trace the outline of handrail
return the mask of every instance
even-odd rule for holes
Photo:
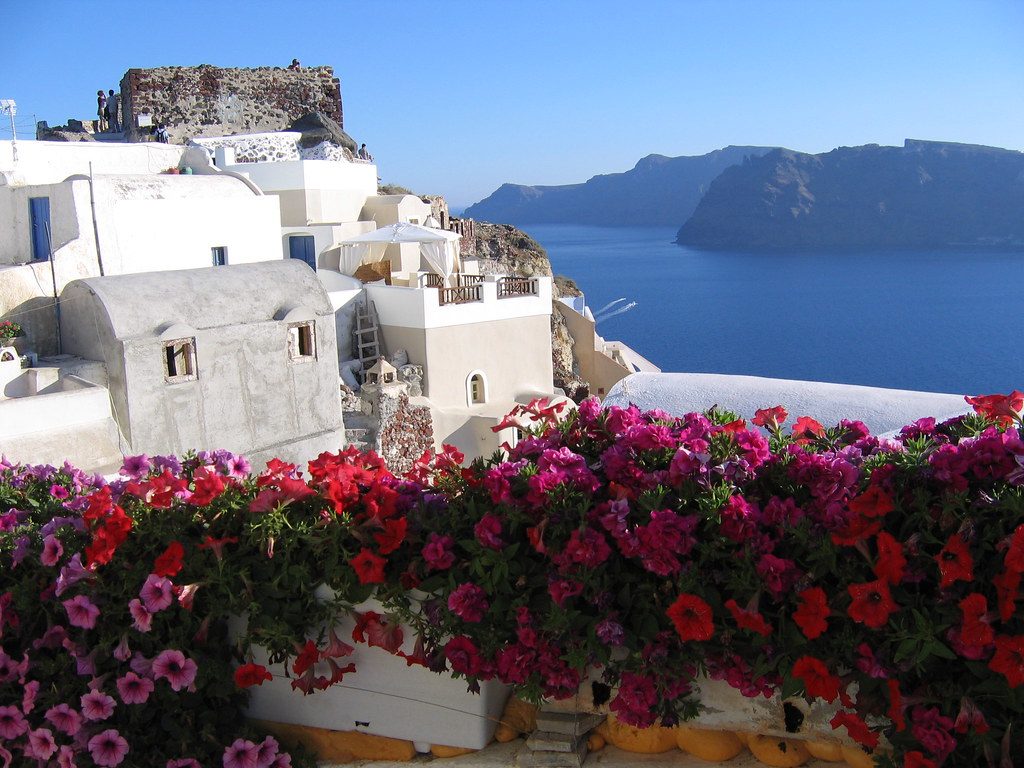
[[[463,286],[452,288],[439,288],[439,305],[469,303],[482,301],[482,284],[478,284],[471,286]]]
[[[519,296],[538,295],[538,283],[536,278],[516,277],[504,277],[499,280],[497,292],[498,298],[505,298]]]

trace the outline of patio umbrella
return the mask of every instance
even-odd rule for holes
[[[459,243],[461,236],[453,232],[402,222],[385,226],[372,232],[346,239],[338,244],[342,246],[343,266],[348,260],[346,256],[346,246],[353,246],[353,259],[359,246],[366,246],[372,251],[373,244],[418,243],[423,257],[433,269],[447,279],[455,269],[459,258]],[[363,250],[361,258],[365,258],[366,252]]]

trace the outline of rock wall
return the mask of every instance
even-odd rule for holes
[[[172,142],[180,143],[189,138],[284,130],[302,115],[316,111],[343,125],[340,83],[329,66],[303,68],[296,70],[266,67],[252,69],[222,68],[203,65],[196,67],[168,67],[128,70],[121,82],[122,118],[129,140],[139,140],[148,135],[148,128],[138,128],[138,115],[146,114],[166,126]]]
[[[398,476],[412,468],[413,464],[425,451],[433,448],[433,424],[429,407],[411,404],[407,394],[403,392],[396,397],[384,396],[379,397],[379,426],[374,448],[385,461],[389,470]]]

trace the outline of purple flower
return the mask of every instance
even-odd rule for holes
[[[45,714],[45,719],[51,723],[55,729],[70,736],[74,736],[79,730],[82,724],[82,719],[78,712],[65,703],[61,703],[49,709]]]
[[[116,681],[116,685],[122,701],[126,704],[142,704],[146,702],[150,694],[154,689],[154,685],[153,681],[143,677],[139,677],[136,673],[130,671]]]
[[[28,728],[28,724],[19,708],[10,704],[9,706],[0,706],[0,737],[8,741],[13,740],[25,733]]]
[[[119,661],[127,661],[131,655],[130,647],[129,647],[127,635],[122,635],[122,636],[118,644],[115,648],[112,655]]]
[[[121,763],[129,750],[129,745],[116,729],[108,729],[90,738],[88,742],[88,747],[93,760],[97,765],[106,768],[113,768]]]
[[[182,466],[179,460],[173,455],[162,455],[153,457],[153,464],[156,471],[161,472],[166,469],[170,471],[172,475],[179,475],[182,471]]]
[[[252,472],[252,466],[246,457],[241,455],[235,455],[227,463],[227,474],[231,477],[238,479],[244,479]]]
[[[69,623],[73,626],[85,629],[92,629],[95,625],[96,621],[100,614],[100,610],[84,595],[78,595],[73,598],[63,601],[62,604],[67,612]]]
[[[42,552],[40,556],[40,562],[45,566],[51,567],[56,565],[59,561],[63,553],[63,547],[61,541],[55,536],[51,534],[44,538]]]
[[[256,744],[250,741],[241,739],[236,739],[232,744],[225,749],[223,757],[223,764],[224,768],[258,768],[258,761],[259,749]]]
[[[268,735],[258,746],[257,768],[268,768],[276,762],[276,758],[279,752],[280,745],[272,736]]]
[[[12,508],[7,512],[0,516],[0,532],[12,531],[18,524],[18,518],[17,511]]]
[[[49,490],[51,497],[61,500],[67,499],[70,495],[68,490],[59,484],[52,484]]]
[[[25,750],[26,756],[42,761],[48,760],[51,755],[57,750],[57,746],[53,738],[52,732],[48,729],[44,728],[29,731],[28,738],[28,744]]]
[[[450,595],[448,601],[448,608],[460,618],[469,623],[475,623],[482,620],[488,608],[488,603],[486,599],[486,594],[482,588],[472,583],[462,583]]]
[[[422,551],[422,555],[427,566],[433,570],[444,570],[448,568],[454,563],[455,557],[453,552],[454,540],[452,536],[430,533],[427,542]]]
[[[158,679],[162,678],[168,680],[172,689],[177,692],[191,685],[194,681],[197,671],[197,666],[194,661],[184,656],[181,651],[174,649],[168,649],[163,651],[153,660],[152,671],[154,678]]]
[[[82,714],[87,720],[94,721],[101,721],[110,717],[114,710],[116,703],[112,697],[97,690],[93,690],[88,693],[83,695],[80,700]]]
[[[139,599],[132,599],[129,603],[129,611],[133,619],[133,627],[138,631],[142,633],[150,632],[152,620],[152,615],[142,603]]]
[[[60,596],[69,588],[80,581],[91,576],[91,572],[84,567],[81,560],[81,553],[75,553],[67,564],[62,567],[56,582],[55,596]]]
[[[35,702],[37,696],[41,685],[39,681],[34,680],[24,685],[22,704],[22,711],[27,714],[33,710]]]
[[[11,556],[12,565],[12,569],[19,565],[29,553],[30,543],[29,537],[25,536],[21,536],[16,541],[14,549]]]
[[[610,619],[603,619],[596,627],[596,633],[600,641],[604,644],[610,647],[617,647],[624,645],[625,633],[623,626],[617,621]]]
[[[150,573],[141,589],[139,595],[147,611],[151,613],[156,613],[169,607],[173,601],[172,583],[169,579]]]
[[[149,457],[144,454],[135,456],[126,457],[120,471],[120,475],[136,480],[140,479],[148,475],[152,467],[152,463]]]
[[[58,768],[77,768],[77,765],[75,761],[75,752],[74,748],[68,745],[63,745],[59,748],[59,752],[57,758],[57,764]]]

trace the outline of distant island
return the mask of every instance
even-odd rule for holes
[[[841,147],[830,152],[814,155],[779,149],[726,169],[714,182],[678,233],[677,242],[694,247],[719,249],[895,247],[899,248],[1024,247],[1024,153],[991,147],[907,139],[903,147],[879,146]]]
[[[506,183],[485,199],[467,208],[463,215],[479,220],[510,223],[519,226],[531,224],[578,224],[602,226],[678,226],[689,218],[714,179],[730,166],[772,151],[770,147],[731,146],[698,156],[669,157],[655,154],[642,158],[632,170],[621,173],[594,176],[585,183],[557,186],[530,186]]]

